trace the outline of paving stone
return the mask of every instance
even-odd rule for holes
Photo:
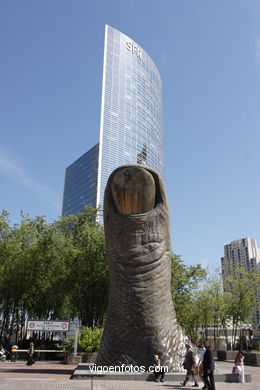
[[[107,381],[101,380],[92,380],[92,388],[91,385],[91,380],[69,380],[69,373],[73,371],[76,366],[65,366],[61,364],[38,362],[33,366],[33,370],[26,370],[25,362],[19,362],[15,363],[0,363],[0,390],[82,390],[80,389],[89,390],[168,390],[181,389],[180,383],[176,381],[167,381],[163,383],[148,382],[142,381],[119,381],[111,380]],[[260,371],[259,367],[245,366],[245,372],[252,375],[252,383],[248,383],[242,384],[236,383],[216,382],[216,390],[260,390]],[[224,362],[218,362],[217,366],[220,373],[231,373],[233,364]],[[190,390],[194,389],[191,382],[184,388]],[[64,369],[67,370],[68,374],[64,374]],[[203,383],[200,382],[200,389]]]

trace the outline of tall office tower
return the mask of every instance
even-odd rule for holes
[[[118,166],[129,163],[142,163],[156,169],[162,174],[163,168],[162,123],[162,87],[160,75],[154,63],[149,56],[138,44],[128,37],[110,26],[106,26],[105,33],[105,40],[102,95],[100,133],[100,139],[97,202],[102,208],[104,192],[109,174]]]
[[[160,75],[156,66],[147,53],[135,42],[130,38],[112,27],[106,26],[105,35],[101,111],[99,145],[96,203],[91,206],[99,207],[102,214],[104,192],[108,177],[115,168],[125,164],[145,164],[155,169],[163,175],[163,144],[162,121],[162,85]],[[71,213],[73,209],[65,206],[65,194],[75,193],[73,212],[81,212],[84,202],[80,199],[88,199],[86,187],[70,188],[74,184],[72,179],[67,180],[68,171],[66,175],[63,208],[63,216]],[[77,179],[83,181],[83,177],[94,167],[89,166],[85,172],[77,166],[71,175],[76,175]],[[72,203],[70,196],[67,196],[66,201]],[[76,196],[76,191],[83,192]],[[103,221],[100,215],[99,222]],[[78,203],[76,206],[76,198]]]
[[[224,257],[221,258],[222,275],[227,276],[231,275],[234,270],[239,267],[244,269],[247,271],[260,272],[260,250],[257,246],[257,242],[256,239],[250,238],[244,238],[242,239],[233,241],[229,244],[224,245]],[[260,324],[260,285],[257,291],[257,308],[253,311],[252,316],[253,323],[257,326]]]

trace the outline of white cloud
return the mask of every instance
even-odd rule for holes
[[[4,147],[0,145],[0,171],[4,174],[10,179],[20,185],[35,193],[50,204],[52,207],[58,211],[60,211],[60,205],[56,198],[57,198],[52,190],[48,187],[37,182],[31,178],[29,176],[25,169],[21,165],[17,160],[20,160],[13,153]]]

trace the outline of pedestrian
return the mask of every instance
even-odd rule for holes
[[[195,355],[191,348],[191,345],[187,343],[185,345],[186,350],[185,359],[183,363],[183,366],[185,370],[187,370],[186,376],[184,382],[180,384],[182,385],[180,386],[186,386],[186,384],[189,380],[191,375],[194,381],[194,385],[191,387],[197,387],[199,386],[196,379],[194,371],[194,369],[196,365]]]
[[[27,361],[26,365],[29,366],[30,366],[35,363],[34,356],[35,349],[34,348],[34,343],[32,342],[30,342],[30,344],[29,348],[27,352]]]
[[[160,378],[160,382],[164,382],[164,376],[165,372],[164,371],[164,367],[161,366],[161,363],[158,355],[154,355],[153,360],[153,364],[155,380],[157,382],[159,382],[159,376]]]
[[[244,367],[244,355],[242,351],[239,351],[235,358],[235,365],[237,373],[239,376],[239,381],[240,383],[244,383],[245,382]]]
[[[203,360],[206,349],[205,347],[205,343],[203,342],[201,343],[200,343],[198,347],[199,347],[199,357],[198,370],[199,376],[201,380],[204,384],[205,385],[201,388],[203,389],[207,389],[206,385],[204,381],[203,374]]]
[[[204,354],[203,361],[203,377],[205,385],[208,389],[209,390],[215,390],[215,386],[214,373],[215,365],[213,352],[211,349],[211,344],[208,342],[206,342],[205,345],[206,350]]]

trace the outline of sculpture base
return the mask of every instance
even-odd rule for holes
[[[108,380],[131,381],[154,381],[154,374],[147,372],[134,373],[120,372],[112,372],[102,371],[98,370],[94,371],[94,364],[90,363],[80,363],[74,371],[72,375],[71,379],[78,380]],[[224,373],[216,373],[214,376],[216,382],[238,382],[238,376],[234,374]],[[185,372],[166,373],[164,378],[165,382],[183,382],[185,378]],[[245,374],[245,382],[251,382],[251,374]]]

